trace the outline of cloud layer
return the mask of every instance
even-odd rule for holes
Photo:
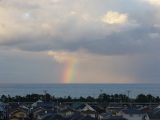
[[[158,83],[160,77],[158,73],[160,72],[159,61],[160,41],[160,17],[159,0],[100,0],[102,1],[96,0],[66,0],[25,0],[21,1],[15,0],[0,0],[0,55],[4,57],[0,61],[3,65],[0,70],[1,72],[0,79],[2,82],[13,81],[14,82],[18,81],[27,82],[26,80],[22,80],[24,75],[29,71],[34,71],[34,75],[29,72],[29,78],[35,82],[40,81],[41,83],[45,79],[49,82],[59,82],[64,68],[64,64],[57,64],[57,61],[63,63],[66,61],[74,60],[78,62],[77,77],[76,82],[99,82],[108,83],[112,82],[116,83],[123,82],[151,82],[151,80]],[[11,77],[7,77],[7,70],[16,63],[18,67],[15,71],[11,69],[9,73]],[[46,69],[44,71],[37,68],[33,65],[42,66]],[[48,67],[44,67],[45,64],[47,66],[53,64],[53,68]],[[18,50],[18,55],[21,60],[15,58]],[[30,58],[29,62],[25,60],[26,56]],[[41,74],[41,77],[35,77],[36,74]],[[13,59],[16,60],[12,62],[8,59]],[[38,62],[34,62],[35,58]],[[54,59],[52,61],[51,55]],[[26,67],[29,68],[25,70]],[[152,67],[156,69],[155,71]]]

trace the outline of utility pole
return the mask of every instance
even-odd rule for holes
[[[130,90],[127,91],[128,95],[128,99],[129,98],[130,92]]]
[[[102,88],[101,90],[100,88],[100,94],[104,93],[103,92]]]
[[[128,98],[128,103],[130,106],[131,107],[132,107],[132,103],[130,102],[132,102],[130,98],[131,98],[130,95],[131,91],[129,90],[127,90]]]
[[[44,90],[45,98],[45,103],[47,100],[46,101],[47,97],[46,99],[47,91],[47,90]]]
[[[130,92],[132,91],[128,90],[127,90],[128,102],[129,104],[130,100]]]

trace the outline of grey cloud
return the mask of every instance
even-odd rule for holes
[[[128,67],[126,70],[126,74],[130,75],[130,76],[134,77],[135,81],[137,82],[144,83],[142,82],[151,83],[156,83],[154,82],[159,83],[160,81],[160,59],[159,54],[145,54],[147,55],[142,55],[136,58],[136,59],[132,61],[130,65],[126,66]]]
[[[113,33],[109,35],[103,36],[97,36],[93,37],[91,33],[84,35],[76,40],[67,40],[67,38],[53,37],[45,39],[45,37],[31,38],[33,37],[24,37],[18,38],[15,40],[8,41],[1,43],[1,45],[16,48],[16,47],[23,50],[34,51],[40,51],[57,50],[61,50],[76,51],[80,49],[85,49],[93,53],[99,54],[112,55],[134,54],[145,53],[152,53],[156,52],[156,54],[159,50],[158,44],[160,43],[159,38],[152,39],[149,35],[151,33],[158,32],[158,29],[151,26],[145,27],[147,26],[142,26],[144,27],[138,27],[138,28],[127,31],[117,33]]]
[[[64,5],[64,1],[59,4],[55,4],[56,6],[53,10],[55,10],[55,8],[61,8],[64,6],[63,10],[55,12],[55,11],[51,14],[47,14],[47,16],[40,15],[40,11],[44,9],[43,15],[47,11],[53,9],[50,9],[51,5],[46,2],[42,0],[38,3],[34,1],[35,2],[21,2],[19,3],[15,0],[9,6],[19,6],[18,9],[23,9],[23,5],[24,6],[31,9],[32,12],[35,8],[31,6],[37,5],[36,9],[38,9],[37,15],[40,17],[34,18],[38,20],[43,21],[43,16],[45,20],[51,18],[55,23],[54,19],[57,19],[58,14],[61,19],[58,26],[49,26],[55,28],[55,30],[41,31],[41,27],[37,26],[34,26],[34,24],[40,24],[33,21],[32,27],[33,31],[29,32],[29,34],[23,35],[17,33],[9,40],[3,40],[0,44],[2,46],[6,46],[12,48],[17,48],[22,50],[35,51],[60,50],[64,50],[75,51],[81,49],[86,49],[91,52],[99,54],[113,55],[116,54],[126,54],[144,52],[157,51],[158,47],[154,48],[160,42],[156,41],[152,41],[147,34],[154,32],[159,32],[159,30],[153,27],[154,22],[153,18],[155,18],[154,13],[155,11],[149,5],[143,4],[137,0],[130,0],[126,2],[129,4],[125,4],[126,0],[115,1],[111,0],[108,1],[104,0],[102,1],[104,4],[98,1],[93,2],[91,1],[80,0],[81,5],[74,1],[75,0],[70,0],[65,7]],[[62,17],[62,15],[66,16],[71,9],[67,8],[69,4],[74,10],[76,6],[79,12],[85,12],[95,16],[91,19],[95,19],[104,14],[109,10],[118,11],[123,13],[127,13],[129,16],[129,20],[132,21],[132,19],[136,21],[139,27],[132,28],[132,26],[122,27],[113,26],[105,25],[99,22],[92,20],[88,22],[79,20],[79,15],[78,17],[74,16]],[[122,29],[122,32],[117,32],[116,29]],[[7,3],[7,5],[11,2],[2,2],[1,4]],[[149,16],[142,15],[147,12]],[[51,35],[56,31],[57,35]],[[100,8],[95,10],[95,8],[99,8],[100,5],[102,5]],[[50,6],[45,8],[44,10],[45,6]],[[42,3],[47,3],[43,5]],[[27,25],[23,27],[28,27]],[[92,4],[90,5],[90,1]]]
[[[20,2],[16,0],[10,1],[5,0],[0,2],[3,12],[9,8],[9,13],[1,14],[9,21],[4,21],[2,25],[0,25],[0,32],[5,29],[9,31],[6,38],[5,37],[0,39],[0,48],[8,48],[9,50],[18,49],[22,52],[45,52],[50,50],[57,51],[68,51],[75,52],[80,49],[84,49],[95,55],[104,56],[132,56],[135,61],[130,59],[128,60],[130,64],[119,67],[120,74],[126,74],[132,76],[138,81],[135,82],[149,82],[152,80],[155,82],[159,82],[160,74],[159,76],[160,68],[159,64],[160,58],[159,59],[160,43],[160,37],[157,35],[160,34],[160,29],[154,26],[159,24],[158,10],[149,5],[144,3],[139,0],[101,0],[101,2],[98,0],[78,0],[80,1],[70,0],[64,1],[57,4],[52,4],[48,1],[42,0],[38,2],[34,0],[31,2]],[[14,52],[6,56],[1,55],[0,61],[1,65],[0,79],[4,79],[10,81],[11,79],[19,81],[22,79],[26,82],[29,77],[32,83],[32,79],[45,79],[58,78],[58,74],[57,69],[60,67],[55,64],[52,67],[52,62],[42,58],[38,59],[33,57],[31,61],[27,59],[29,58],[19,59],[24,57],[23,53],[17,59]],[[122,13],[126,13],[128,16],[128,23],[123,26],[109,25],[101,22],[101,17],[108,11],[116,11]],[[21,20],[22,15],[26,13],[31,13],[30,20]],[[87,20],[83,19],[84,14],[89,16]],[[14,18],[13,22],[11,25],[9,18]],[[45,23],[45,29],[42,29],[42,24]],[[119,60],[115,61],[118,65]],[[69,13],[73,11],[73,15]],[[54,77],[51,73],[54,72]],[[13,72],[15,67],[17,69]],[[44,72],[48,70],[48,73]],[[30,75],[28,77],[26,73]]]
[[[61,72],[63,71],[61,67],[55,63],[54,62],[52,59],[48,59],[44,54],[40,54],[29,52],[22,52],[8,51],[2,52],[1,50],[0,54],[1,58],[0,56],[0,82],[3,83],[37,83],[38,80],[40,84],[41,83],[51,83],[55,82],[56,83],[62,78],[58,77],[61,76]]]

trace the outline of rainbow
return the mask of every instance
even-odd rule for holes
[[[75,54],[73,53],[64,52],[48,51],[48,55],[53,57],[57,62],[62,64],[64,65],[64,69],[62,77],[62,83],[71,83],[75,80],[76,74],[77,59]]]
[[[63,83],[70,83],[74,82],[76,75],[76,68],[77,64],[76,60],[68,60],[70,61],[66,61],[65,64],[65,68],[63,73],[63,77],[62,80],[63,78]]]

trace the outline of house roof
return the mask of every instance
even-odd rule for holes
[[[91,106],[96,112],[100,113],[104,113],[106,111],[104,109],[99,106],[95,105],[91,105]]]
[[[21,108],[14,108],[16,109],[12,109],[10,112],[10,114],[13,114],[17,112],[21,112],[28,113],[28,110]]]
[[[18,109],[20,108],[16,109],[10,113],[10,118],[14,118],[15,116],[14,117],[15,114],[20,112],[21,114],[21,112],[26,114],[28,118],[28,114],[27,111],[26,111],[22,109]]]
[[[77,120],[84,117],[83,115],[78,112],[74,113],[72,116],[71,115],[69,119],[72,120]]]
[[[35,102],[30,106],[35,107],[39,104],[37,103],[42,103],[44,101],[41,100],[39,100]]]
[[[85,116],[79,119],[76,120],[98,120],[89,116]]]
[[[151,111],[149,112],[148,113],[149,118],[156,119],[160,119],[160,110],[159,106],[157,107]]]
[[[53,102],[44,102],[39,100],[39,101],[36,102],[32,104],[32,106],[33,108],[38,107],[49,108],[53,108],[54,104]]]
[[[112,116],[112,113],[106,112],[105,113],[101,113],[100,116],[104,118],[107,118]]]
[[[81,111],[81,113],[86,114],[96,114],[96,112],[94,111],[87,110],[85,111]]]
[[[117,116],[113,116],[107,119],[101,119],[104,120],[127,120],[127,119]]]
[[[73,103],[71,106],[71,108],[76,109],[78,109],[86,105],[84,103],[76,102],[77,103]]]
[[[43,120],[67,120],[60,115],[58,114],[53,114],[49,113],[50,114],[46,114],[42,119]]]
[[[63,112],[75,112],[75,110],[71,109],[73,108],[68,107],[60,111]]]
[[[157,114],[152,113],[148,113],[149,118],[152,119],[160,119],[160,113],[155,113]]]
[[[134,109],[130,108],[132,109],[126,109],[122,110],[123,113],[128,114],[143,114],[144,112],[140,110]]]

